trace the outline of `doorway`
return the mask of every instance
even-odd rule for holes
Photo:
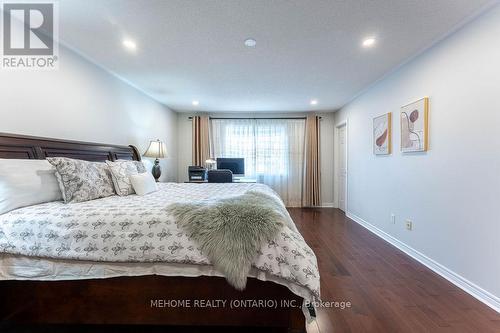
[[[347,208],[347,127],[345,122],[337,127],[338,138],[338,183],[338,208],[345,212]]]

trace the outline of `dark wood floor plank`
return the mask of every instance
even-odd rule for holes
[[[352,302],[352,307],[344,310],[336,309],[319,309],[322,317],[318,324],[321,333],[338,332],[493,332],[500,333],[500,315],[434,272],[348,218],[339,209],[290,209],[291,214],[303,236],[317,254],[321,277],[322,300],[343,300]],[[329,321],[325,321],[324,315],[329,317]]]

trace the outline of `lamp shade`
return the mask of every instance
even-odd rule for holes
[[[144,157],[157,158],[163,158],[167,157],[167,154],[165,145],[162,141],[158,140],[153,141],[152,139],[148,148],[144,154],[143,155]]]

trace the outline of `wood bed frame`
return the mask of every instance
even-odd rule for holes
[[[146,325],[240,327],[266,327],[285,332],[305,332],[305,319],[301,309],[302,298],[294,294],[287,288],[272,282],[265,282],[250,277],[245,291],[238,291],[226,283],[225,278],[215,277],[169,277],[153,275],[148,276],[62,281],[0,281],[0,320],[1,324],[89,324]],[[0,158],[17,159],[42,159],[53,156],[61,156],[92,161],[100,161],[121,159],[140,160],[140,154],[135,147],[62,140],[0,133]],[[198,307],[174,306],[162,307],[163,301],[190,300],[192,306],[195,300],[226,300],[227,307]],[[258,307],[238,307],[231,309],[228,304],[233,300],[272,300],[282,304],[295,304],[296,306],[279,306],[275,309]]]

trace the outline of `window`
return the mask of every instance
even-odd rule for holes
[[[272,187],[275,191],[279,193],[287,205],[300,205],[302,186],[302,179],[304,152],[304,142],[305,120],[301,119],[212,119],[212,141],[215,157],[230,157],[234,158],[241,157],[245,158],[245,176],[253,178]]]

